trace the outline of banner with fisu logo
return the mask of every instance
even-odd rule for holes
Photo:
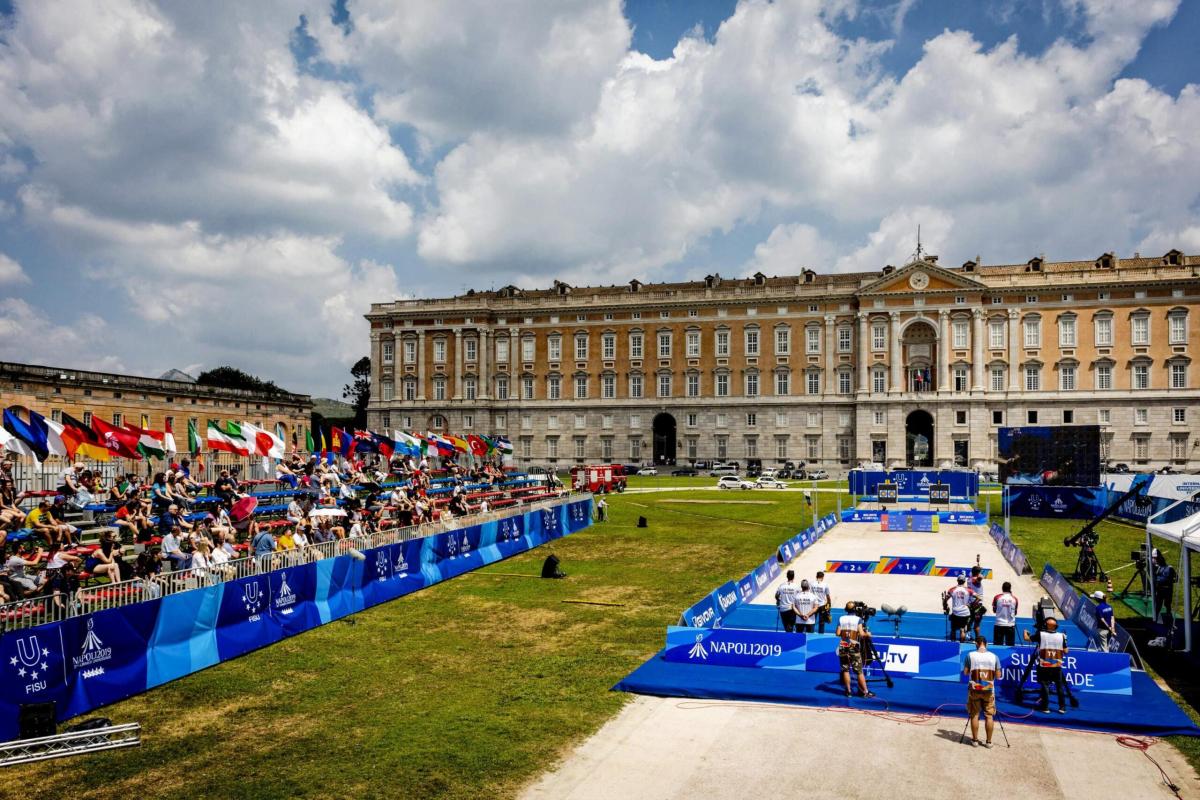
[[[591,498],[492,522],[362,551],[362,562],[348,555],[288,567],[140,603],[0,635],[0,741],[16,738],[18,709],[21,704],[54,701],[58,720],[67,719],[367,608],[527,550],[591,525]],[[738,589],[730,583],[723,588],[722,602]]]

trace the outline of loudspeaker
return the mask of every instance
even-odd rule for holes
[[[18,721],[19,739],[29,739],[56,735],[55,701],[19,705]]]
[[[541,578],[551,578],[555,579],[565,577],[565,573],[562,572],[559,567],[560,561],[556,555],[551,554],[545,559],[541,573]]]
[[[644,516],[639,516],[637,524],[637,528],[647,528],[648,526],[647,518]]]

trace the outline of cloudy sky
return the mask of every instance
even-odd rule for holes
[[[363,314],[372,301],[500,286],[671,279],[704,275],[877,269],[912,252],[918,222],[928,248],[952,264],[980,255],[986,264],[1091,257],[1103,252],[1200,251],[1200,2],[1173,0],[797,0],[774,2],[718,0],[291,0],[207,3],[185,0],[0,0],[0,358],[148,374],[232,363],[297,391],[336,394],[368,342]]]

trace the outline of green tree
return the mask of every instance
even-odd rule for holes
[[[278,394],[285,391],[272,382],[263,380],[234,367],[225,365],[201,373],[196,379],[197,384],[259,392],[271,394]]]
[[[351,368],[352,383],[344,385],[343,398],[349,401],[353,404],[355,412],[355,425],[360,428],[366,428],[366,409],[370,399],[371,379],[371,362],[369,356],[364,356],[355,363]]]

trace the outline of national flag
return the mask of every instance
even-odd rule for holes
[[[135,426],[126,423],[125,428],[137,436],[137,444],[135,449],[144,457],[162,459],[166,454],[166,448],[164,443],[165,433]],[[143,422],[147,419],[143,414]]]
[[[470,446],[468,441],[464,439],[451,435],[447,435],[445,438],[454,448],[458,452],[466,453],[470,451]]]
[[[393,441],[397,450],[406,456],[418,457],[421,451],[420,446],[420,440],[413,436],[401,431],[393,431]]]
[[[467,436],[467,440],[469,444],[472,455],[479,457],[483,457],[487,455],[488,445],[481,436],[472,434]]]
[[[437,450],[437,455],[445,457],[452,456],[455,452],[455,447],[451,441],[444,437],[436,433],[430,432],[426,440]]]
[[[513,444],[505,437],[501,436],[496,438],[496,444],[497,448],[502,454],[509,455],[513,454]]]
[[[167,455],[173,457],[177,452],[177,448],[173,433],[173,426],[171,418],[167,417],[165,420],[165,427],[163,441],[165,451]]]
[[[391,459],[397,448],[396,442],[382,434],[369,432],[375,444],[376,450],[387,459]]]
[[[188,452],[193,456],[197,456],[201,448],[201,441],[198,433],[196,419],[189,419],[188,424]]]
[[[61,435],[69,458],[74,459],[78,457],[89,457],[96,460],[105,461],[110,458],[110,453],[102,437],[91,428],[65,412],[61,416],[63,429]]]
[[[129,459],[141,460],[142,456],[138,449],[139,441],[139,434],[106,423],[98,417],[93,415],[92,422],[93,429],[103,440],[110,453]]]
[[[11,451],[32,456],[40,462],[45,461],[49,454],[45,425],[38,426],[24,420],[19,416],[20,406],[15,406],[3,410],[3,428],[13,437],[18,440],[19,444],[10,440],[8,447]]]
[[[315,443],[312,434],[311,429],[307,429],[305,432],[305,438],[306,450],[310,453],[314,452],[315,447]]]
[[[207,441],[210,450],[219,450],[233,453],[243,456],[248,456],[252,449],[242,434],[241,427],[236,423],[227,421],[223,429],[219,426],[215,420],[208,420]]]
[[[332,449],[337,451],[343,458],[348,458],[354,447],[355,443],[354,437],[349,433],[336,427],[332,428]]]
[[[44,419],[41,415],[31,411],[31,418],[35,417],[41,421],[47,428],[47,436],[48,450],[52,454],[66,457],[67,453],[66,444],[62,436],[64,431],[64,426],[60,423],[51,419],[50,420]]]
[[[378,447],[369,431],[363,431],[359,430],[354,432],[354,452],[366,452],[373,453],[378,452]]]
[[[273,439],[267,431],[247,422],[242,422],[240,426],[241,435],[245,441],[250,454],[255,455],[266,456],[273,446]]]

